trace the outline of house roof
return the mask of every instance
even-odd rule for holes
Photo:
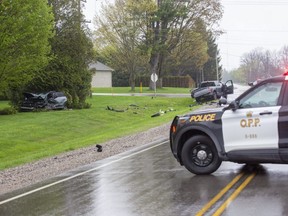
[[[95,69],[97,71],[113,71],[115,70],[111,68],[98,61],[94,63],[92,63],[89,65],[89,69]]]

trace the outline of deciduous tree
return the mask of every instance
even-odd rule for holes
[[[212,26],[222,17],[222,8],[219,0],[189,0],[185,1],[169,0],[116,0],[115,4],[111,4],[104,8],[103,13],[96,17],[97,30],[96,34],[98,45],[98,50],[108,45],[111,52],[107,57],[117,64],[122,65],[122,69],[127,71],[134,80],[137,72],[146,70],[150,74],[157,74],[160,79],[159,83],[161,88],[161,79],[164,71],[171,71],[176,69],[176,73],[186,71],[185,66],[190,67],[190,74],[192,70],[191,65],[198,69],[208,60],[207,49],[207,41],[206,37],[200,28],[204,27],[214,33]],[[152,89],[155,86],[151,85]]]
[[[232,70],[231,75],[235,81],[246,83],[253,82],[258,79],[263,79],[283,73],[286,63],[287,58],[286,47],[284,46],[279,52],[267,50],[265,50],[262,48],[257,48],[249,52],[244,54],[241,58],[241,63],[238,69]]]
[[[119,69],[128,73],[129,75],[129,82],[133,92],[135,88],[135,80],[137,75],[143,66],[147,60],[147,56],[141,49],[140,45],[142,32],[143,20],[141,16],[144,11],[150,10],[152,2],[151,0],[136,1],[134,0],[116,0],[114,4],[109,4],[103,7],[102,14],[95,17],[95,23],[97,27],[96,35],[96,45],[97,49],[105,53],[107,60],[113,68],[117,70]]]
[[[189,0],[185,1],[169,0],[157,0],[157,10],[154,15],[150,18],[148,27],[150,34],[147,34],[147,42],[150,52],[150,70],[151,74],[155,73],[162,77],[162,65],[167,55],[165,54],[172,52],[181,41],[185,34],[190,34],[189,30],[195,30],[195,26],[200,19],[206,27],[212,27],[216,23],[217,23],[222,16],[222,8],[219,0],[201,0],[203,1],[195,0],[191,1]]]

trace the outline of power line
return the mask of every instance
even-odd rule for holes
[[[224,33],[225,31],[230,32],[255,32],[264,33],[262,32],[267,33],[286,33],[284,32],[288,33],[288,30],[276,30],[278,29],[273,30],[257,29],[224,29]]]
[[[218,39],[217,41],[220,43],[237,43],[241,42],[246,43],[260,43],[258,42],[264,43],[278,42],[280,41],[276,41],[278,40],[270,37],[268,38],[262,38],[260,42],[259,39],[254,37],[247,37],[241,36],[243,37],[239,36],[240,37],[236,36],[234,36],[232,37],[227,38],[223,37]],[[287,42],[288,44],[288,39]]]
[[[246,46],[260,46],[258,42],[258,44],[256,43],[248,43],[241,41],[237,42],[218,42],[219,44],[230,45]],[[277,43],[279,44],[273,43],[274,44],[270,43],[264,43],[266,44],[261,43],[261,46],[278,46],[281,44]]]
[[[259,6],[264,5],[274,6],[283,5],[288,5],[288,1],[278,1],[280,0],[276,1],[224,1],[226,0],[222,1],[223,4],[228,5],[258,5],[256,6],[261,5]]]
[[[237,57],[241,58],[241,56],[229,53],[225,52],[221,52],[220,50],[220,53],[226,56],[230,56]]]

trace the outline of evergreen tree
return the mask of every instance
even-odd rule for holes
[[[24,0],[18,1],[2,0],[0,4],[0,86],[0,90],[4,91],[5,90],[13,105],[17,106],[20,99],[23,88],[33,77],[36,71],[46,66],[48,62],[48,55],[50,51],[49,40],[53,35],[52,31],[53,27],[53,14],[51,13],[51,9],[48,5],[46,0]]]
[[[60,90],[65,92],[68,97],[68,106],[75,108],[82,108],[86,106],[86,97],[90,94],[92,74],[88,67],[93,59],[93,45],[90,37],[89,36],[89,31],[84,19],[81,7],[83,3],[79,0],[49,0],[49,4],[52,6],[55,19],[55,35],[51,42],[53,58],[45,70],[39,71],[37,75],[30,84],[29,89],[36,91]]]
[[[209,58],[207,62],[205,63],[203,68],[204,78],[206,80],[221,80],[223,70],[221,65],[220,64],[221,58],[219,55],[219,51],[218,46],[216,43],[216,39],[211,32],[208,32],[207,35],[208,52]]]

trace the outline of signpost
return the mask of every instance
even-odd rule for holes
[[[152,73],[154,74],[151,74],[151,80],[154,84],[154,97],[156,97],[156,83],[158,79],[158,77],[156,73]]]

